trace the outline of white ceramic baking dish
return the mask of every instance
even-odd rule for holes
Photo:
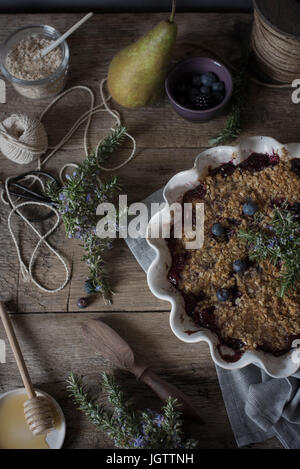
[[[271,354],[260,351],[246,351],[238,361],[232,362],[225,361],[221,356],[233,354],[232,350],[220,344],[216,334],[207,329],[197,327],[186,313],[182,296],[168,281],[167,274],[171,264],[171,256],[165,240],[161,238],[150,238],[151,230],[161,228],[162,218],[159,211],[150,220],[147,230],[147,240],[150,246],[155,250],[156,256],[149,268],[147,275],[148,284],[153,294],[160,299],[171,302],[170,325],[172,330],[177,337],[184,342],[193,343],[204,341],[208,343],[213,360],[218,365],[227,369],[240,369],[250,364],[254,364],[262,368],[270,375],[274,377],[286,377],[296,372],[300,365],[300,360],[296,360],[295,356],[300,354],[292,350],[284,355],[277,357]],[[265,153],[277,152],[281,155],[283,147],[287,149],[291,158],[300,158],[300,144],[293,143],[284,145],[272,138],[259,136],[242,139],[237,146],[221,146],[209,149],[199,154],[196,159],[192,169],[178,173],[166,184],[164,191],[164,198],[166,205],[162,211],[168,211],[168,205],[180,200],[185,192],[197,186],[199,178],[206,174],[209,166],[215,167],[234,158],[233,162],[238,163],[249,156],[252,152]],[[221,346],[222,355],[218,352]]]

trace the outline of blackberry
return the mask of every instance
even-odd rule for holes
[[[193,103],[196,109],[203,110],[211,108],[215,105],[215,101],[213,97],[210,95],[200,95],[202,94],[198,95],[194,98]]]

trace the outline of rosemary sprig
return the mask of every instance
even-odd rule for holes
[[[89,277],[85,284],[85,290],[89,293],[102,293],[104,300],[108,303],[112,302],[112,292],[103,257],[104,252],[112,247],[111,239],[107,238],[103,239],[98,237],[96,233],[96,227],[100,217],[96,215],[97,206],[102,202],[113,202],[120,189],[119,180],[115,177],[108,181],[101,181],[98,164],[106,161],[117,147],[122,143],[126,129],[122,127],[118,127],[108,136],[104,139],[97,151],[91,152],[73,173],[62,188],[53,183],[46,186],[46,193],[56,204],[65,226],[66,235],[70,238],[81,240],[85,254],[82,259],[87,262],[89,269]]]
[[[113,408],[112,412],[101,406],[93,401],[83,385],[80,378],[71,373],[67,382],[67,388],[78,407],[97,428],[98,430],[107,434],[114,442],[116,448],[129,449],[153,449],[196,448],[197,442],[191,439],[185,439],[182,427],[183,423],[180,418],[180,414],[176,408],[176,400],[169,398],[167,403],[162,409],[160,414],[149,409],[135,412],[118,385],[112,376],[105,373],[102,374],[102,387],[104,392],[107,396],[108,401]]]
[[[281,266],[281,272],[279,290],[279,296],[283,297],[288,291],[295,290],[299,281],[300,275],[300,225],[299,216],[284,203],[281,207],[275,207],[271,223],[266,229],[258,231],[251,230],[239,232],[239,237],[247,241],[249,248],[249,256],[250,260],[257,261],[268,259],[272,264]]]
[[[208,142],[210,146],[214,146],[221,145],[232,139],[236,139],[242,131],[243,120],[244,118],[244,113],[246,102],[246,93],[248,81],[247,80],[247,69],[249,61],[249,57],[250,53],[248,52],[243,59],[239,69],[234,78],[234,86],[231,101],[231,109],[226,122],[225,128],[216,136],[212,138]]]

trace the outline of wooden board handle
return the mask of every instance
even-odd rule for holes
[[[0,302],[0,314],[5,331],[16,361],[22,380],[27,392],[29,399],[36,397],[35,393],[24,359],[18,342],[9,316],[6,310],[4,302]]]
[[[140,380],[149,386],[157,395],[162,401],[166,402],[170,396],[171,397],[177,399],[178,403],[178,409],[182,412],[184,416],[199,423],[204,423],[200,416],[199,416],[197,412],[191,405],[188,397],[177,388],[164,380],[157,375],[151,370],[148,367],[142,375],[141,374]]]

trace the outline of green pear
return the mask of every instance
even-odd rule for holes
[[[155,101],[161,94],[171,58],[177,32],[177,26],[174,22],[175,6],[175,0],[173,0],[173,6],[171,15],[169,20],[162,21],[145,35],[136,42],[121,50],[113,59],[109,67],[107,83],[109,92],[114,100],[121,105],[128,108],[135,108],[145,106]]]

